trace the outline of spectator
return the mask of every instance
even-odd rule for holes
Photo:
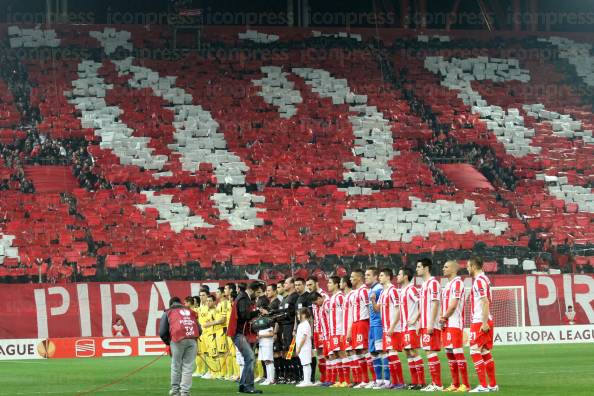
[[[116,337],[123,337],[127,335],[127,333],[125,327],[121,318],[118,318],[112,327],[112,335]]]
[[[573,325],[577,322],[575,321],[576,313],[573,308],[573,306],[569,305],[568,307],[567,305],[567,310],[565,313],[565,317],[564,321],[569,325]]]

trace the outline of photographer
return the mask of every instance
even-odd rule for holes
[[[232,339],[235,346],[242,356],[244,360],[244,366],[241,375],[239,389],[239,393],[256,394],[263,392],[254,388],[254,368],[255,356],[251,346],[246,337],[250,331],[249,326],[251,319],[257,317],[258,313],[252,300],[256,291],[261,285],[256,282],[252,282],[247,290],[244,283],[239,285],[239,292],[233,306],[228,330],[228,334]]]

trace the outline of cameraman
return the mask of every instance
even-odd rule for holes
[[[255,356],[251,346],[246,337],[249,330],[249,322],[254,318],[258,316],[258,311],[256,310],[252,299],[260,286],[259,282],[252,282],[247,290],[244,284],[239,285],[239,292],[234,302],[234,308],[232,311],[228,333],[237,349],[243,357],[244,361],[244,365],[239,384],[239,393],[256,394],[261,394],[263,391],[254,389],[254,370]]]

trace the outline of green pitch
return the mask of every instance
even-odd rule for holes
[[[502,395],[592,395],[594,387],[594,344],[556,345],[499,347],[493,352],[497,367],[497,375]],[[153,358],[120,358],[19,361],[0,361],[0,395],[76,395],[117,379],[153,360]],[[168,395],[169,357],[163,357],[154,364],[119,383],[92,394],[101,395]],[[283,384],[282,386],[261,387],[267,395],[356,395],[420,394],[414,391],[385,391],[315,388],[297,388]],[[237,388],[236,384],[223,381],[194,379],[193,395],[225,395],[236,394]],[[441,355],[444,384],[448,385],[449,372],[445,356]],[[469,361],[470,382],[473,387],[477,384],[473,366]],[[405,375],[408,370],[405,364]]]

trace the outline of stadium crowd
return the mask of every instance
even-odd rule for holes
[[[194,376],[206,379],[222,379],[239,381],[239,392],[244,393],[261,393],[254,385],[294,384],[298,387],[318,386],[322,387],[366,389],[406,389],[426,391],[487,392],[499,390],[495,376],[495,365],[491,353],[493,345],[493,328],[491,283],[484,273],[482,259],[474,256],[469,262],[468,271],[473,280],[470,296],[470,356],[478,375],[479,384],[471,390],[463,344],[464,317],[466,294],[457,260],[448,260],[441,270],[448,282],[443,289],[432,272],[433,264],[429,258],[419,259],[415,268],[403,266],[396,272],[389,268],[354,269],[347,277],[330,276],[326,291],[321,290],[317,277],[290,277],[280,282],[265,283],[254,280],[250,285],[229,283],[213,292],[206,286],[202,286],[199,297],[186,297],[185,306],[195,311],[201,332]],[[444,349],[451,376],[451,385],[446,387],[441,377],[441,363],[437,353]],[[403,370],[405,362],[410,372],[410,381],[405,381]],[[421,287],[415,287],[414,280],[417,275],[423,279]],[[429,382],[425,374],[425,362],[429,369]],[[426,363],[420,353],[421,349],[425,351]]]

